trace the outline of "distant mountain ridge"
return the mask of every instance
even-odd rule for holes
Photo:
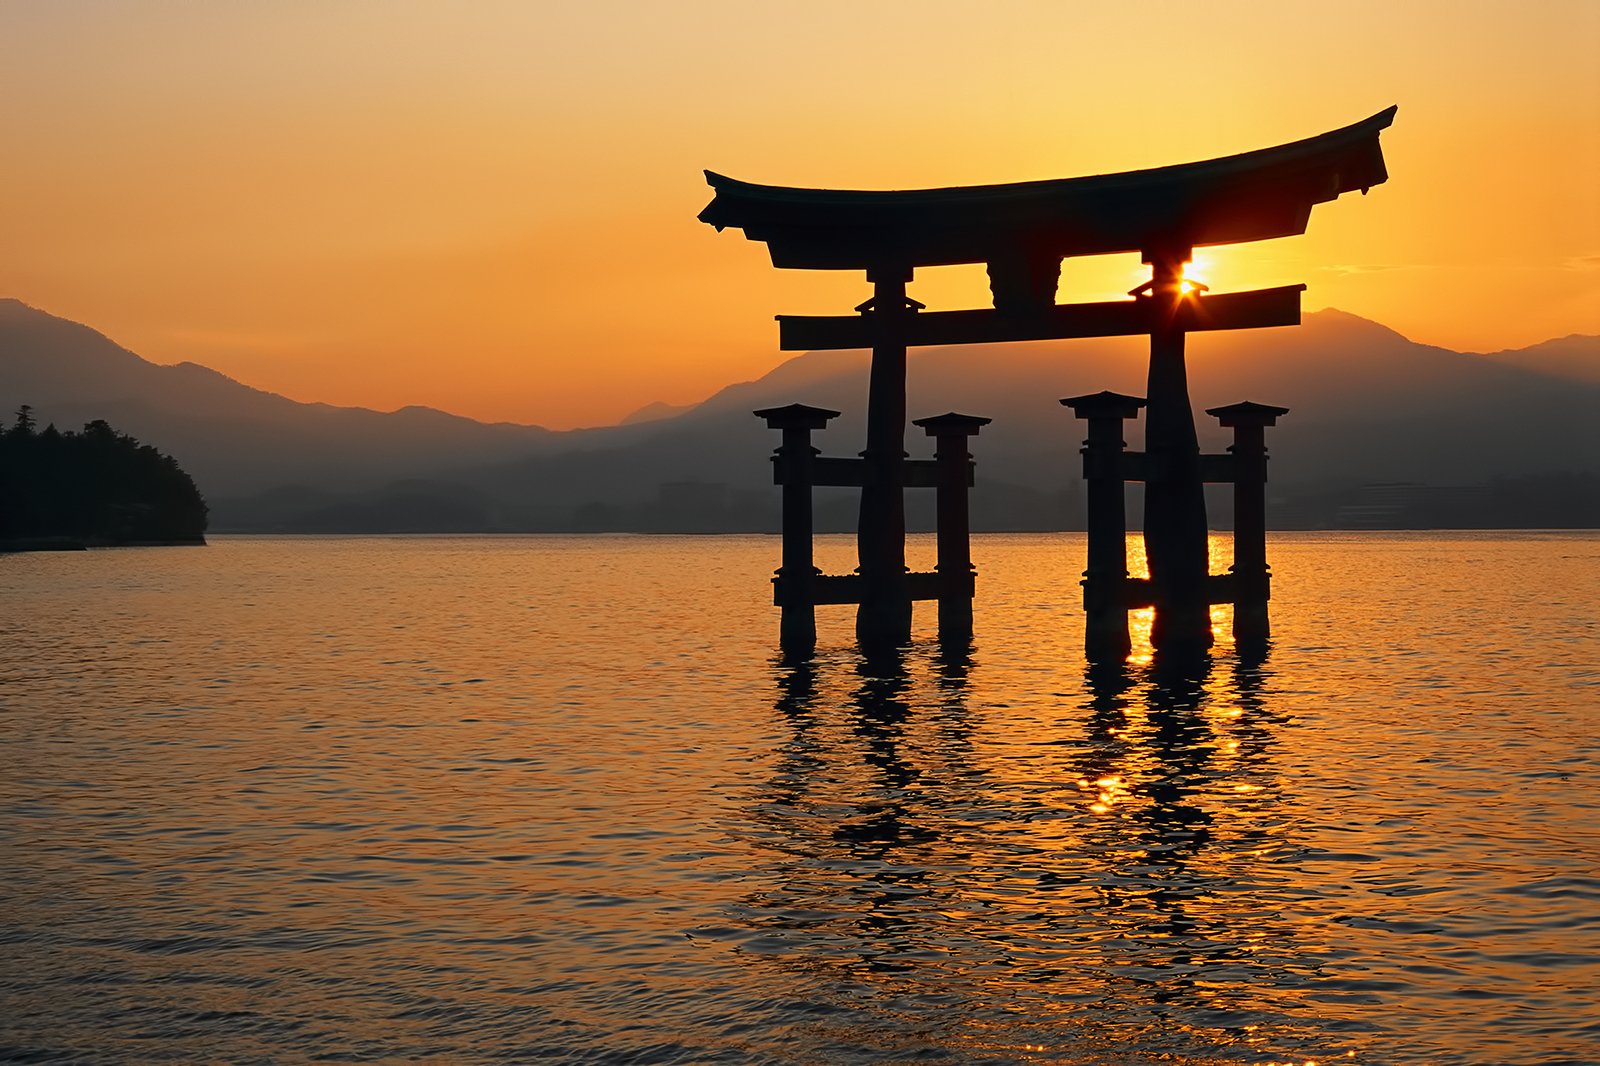
[[[826,454],[853,455],[862,447],[866,352],[806,352],[756,380],[732,384],[684,411],[651,404],[619,426],[560,432],[527,426],[487,425],[422,407],[387,413],[296,402],[246,386],[192,363],[158,368],[86,327],[0,300],[0,404],[32,403],[39,418],[68,425],[102,416],[172,453],[192,473],[213,506],[213,529],[306,531],[776,529],[777,500],[767,460],[776,441],[750,411],[796,400],[845,412],[816,441]],[[1277,515],[1316,525],[1343,506],[1335,500],[1373,484],[1470,487],[1514,481],[1567,487],[1540,491],[1570,495],[1599,476],[1600,337],[1568,337],[1514,351],[1478,356],[1417,344],[1378,324],[1331,309],[1306,315],[1302,327],[1189,336],[1190,380],[1196,409],[1248,399],[1292,409],[1268,437]],[[1062,528],[1078,520],[1078,449],[1084,430],[1056,400],[1106,388],[1143,395],[1147,346],[1141,337],[914,350],[907,385],[912,418],[954,409],[993,418],[971,448],[979,463],[974,518],[980,528]],[[1468,494],[1466,511],[1513,526],[1530,505]],[[854,505],[849,493],[819,491],[819,522],[848,528]],[[1228,441],[1212,420],[1197,414],[1204,448],[1221,451]],[[932,450],[918,429],[908,428],[907,449],[915,456]],[[915,523],[932,504],[915,493],[909,505]],[[1140,447],[1141,429],[1133,423],[1129,446]]]
[[[661,401],[655,401],[632,412],[619,421],[618,425],[633,425],[665,420],[687,412],[694,408],[696,404],[671,404]]]
[[[0,299],[0,402],[33,404],[40,419],[72,427],[101,417],[173,454],[209,495],[255,492],[302,480],[331,487],[352,488],[395,477],[401,470],[428,472],[488,461],[524,446],[536,446],[551,433],[541,427],[484,423],[424,407],[407,407],[391,413],[300,402],[243,384],[192,361],[169,366],[152,364],[89,327],[39,311],[13,299]]]
[[[1573,334],[1565,337],[1550,340],[1522,349],[1503,350],[1485,354],[1484,358],[1499,363],[1554,376],[1592,384],[1600,384],[1600,351],[1597,351],[1596,336]]]

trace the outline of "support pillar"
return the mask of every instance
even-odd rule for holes
[[[754,415],[764,418],[769,428],[782,430],[781,444],[773,456],[776,478],[782,485],[782,561],[774,579],[775,602],[781,607],[780,644],[786,654],[804,654],[814,650],[816,639],[813,579],[817,572],[813,559],[813,510],[814,460],[819,451],[811,446],[810,433],[824,428],[839,412],[794,403],[783,407],[759,410]]]
[[[1088,421],[1088,436],[1082,449],[1083,476],[1087,483],[1087,565],[1082,582],[1086,620],[1085,651],[1090,662],[1122,662],[1131,650],[1125,589],[1127,579],[1125,494],[1123,464],[1123,421],[1137,417],[1146,400],[1106,391],[1061,400],[1077,417]]]
[[[875,291],[866,313],[872,318],[874,340],[869,380],[864,478],[858,524],[858,570],[862,579],[862,600],[857,610],[857,640],[865,647],[897,646],[910,640],[911,604],[906,581],[903,473],[906,415],[906,345],[901,323],[912,311],[905,292],[913,271],[902,265],[880,265],[867,272]]]
[[[1289,410],[1284,408],[1245,402],[1206,410],[1234,433],[1234,443],[1228,450],[1234,454],[1234,558],[1235,604],[1233,630],[1237,645],[1262,644],[1270,638],[1269,610],[1270,575],[1265,548],[1265,491],[1267,455],[1264,443],[1264,428],[1275,425],[1277,418]]]
[[[969,486],[972,482],[973,466],[967,443],[991,419],[952,413],[913,421],[935,440],[936,486],[937,571],[939,576],[938,619],[940,641],[946,643],[968,639],[972,634],[972,602],[975,590],[974,570],[970,554]]]
[[[1209,568],[1208,533],[1198,441],[1187,386],[1184,331],[1177,324],[1177,311],[1183,299],[1182,269],[1191,252],[1187,249],[1160,249],[1144,254],[1154,273],[1147,298],[1154,303],[1147,395],[1146,438],[1145,540],[1155,611],[1151,634],[1154,647],[1183,653],[1208,649],[1212,643],[1207,588]]]

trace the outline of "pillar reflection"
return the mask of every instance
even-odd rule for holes
[[[1271,676],[1264,663],[1219,652],[1090,665],[1047,723],[1016,717],[1015,709],[1038,694],[972,684],[983,657],[970,643],[921,645],[874,657],[838,652],[774,667],[776,720],[788,731],[770,775],[747,806],[749,840],[766,859],[733,914],[775,980],[800,983],[848,1015],[850,1027],[874,1034],[933,1024],[946,1051],[1016,1057],[1028,1048],[1080,1049],[1061,1061],[1100,1062],[1134,1035],[1175,1055],[1252,1056],[1305,1033],[1303,999],[1317,968],[1316,952],[1300,943],[1273,858],[1293,849],[1271,751],[1282,721],[1272,711]]]

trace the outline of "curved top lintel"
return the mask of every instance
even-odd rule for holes
[[[913,190],[827,190],[753,184],[705,171],[715,195],[698,219],[719,228],[742,228],[747,238],[767,243],[775,265],[819,269],[864,269],[887,262],[933,265],[1045,255],[1061,257],[1251,241],[1303,233],[1312,205],[1385,182],[1387,175],[1378,138],[1392,123],[1398,108],[1391,107],[1357,123],[1303,140],[1230,156],[1139,171],[1019,183]]]

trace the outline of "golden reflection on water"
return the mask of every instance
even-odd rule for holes
[[[1266,863],[1289,843],[1271,799],[1280,786],[1272,758],[1276,722],[1264,705],[1265,671],[1241,664],[1135,662],[1082,672],[1085,700],[1042,714],[999,703],[974,709],[967,696],[985,672],[984,658],[923,647],[902,658],[867,664],[825,658],[780,670],[777,710],[792,727],[770,783],[752,810],[775,861],[737,913],[765,939],[760,955],[854,986],[868,1002],[929,995],[1006,1006],[1000,1020],[979,1012],[951,1020],[953,1045],[990,1056],[1055,1050],[1084,1063],[1131,1042],[1154,1054],[1205,1054],[1208,1062],[1251,1061],[1275,1042],[1316,1040],[1319,1053],[1345,1055],[1350,1049],[1316,1039],[1290,1022],[1318,968],[1317,953],[1284,910],[1284,887]]]
[[[1404,871],[1442,845],[1437,831],[1419,831],[1419,803],[1435,818],[1455,800],[1421,799],[1411,791],[1427,778],[1402,752],[1426,762],[1486,728],[1470,696],[1439,703],[1446,692],[1496,692],[1507,652],[1491,633],[1534,628],[1471,600],[1453,616],[1438,606],[1451,600],[1435,578],[1454,566],[1435,540],[1366,542],[1338,536],[1296,548],[1292,537],[1274,545],[1276,649],[1266,662],[1241,661],[1233,650],[1227,608],[1212,611],[1217,645],[1195,672],[1160,663],[1148,644],[1149,611],[1135,619],[1135,652],[1122,668],[1069,680],[1062,670],[1081,659],[1082,630],[1074,595],[1082,551],[980,557],[980,640],[965,674],[963,711],[973,722],[967,760],[992,817],[981,848],[942,819],[959,798],[927,786],[894,804],[895,824],[919,829],[876,859],[933,871],[960,887],[938,913],[968,915],[958,928],[908,922],[935,940],[904,945],[911,957],[984,961],[954,972],[980,1003],[1007,1004],[1001,1023],[968,1016],[964,1046],[1018,1054],[1030,1018],[1047,1032],[1046,1046],[1078,1049],[1083,1062],[1150,1061],[1142,1055],[1197,1062],[1328,1061],[1484,1062],[1483,1033],[1465,1040],[1443,1006],[1408,1055],[1365,1037],[1377,1010],[1415,980],[1402,956],[1374,958],[1375,929],[1427,931],[1461,922],[1440,900],[1458,890],[1460,867],[1445,863],[1434,871],[1451,888],[1417,886]],[[916,694],[926,648],[908,657],[899,718],[913,734],[923,716]],[[1574,636],[1558,627],[1558,644],[1546,646],[1567,677],[1583,684]],[[813,682],[818,705],[845,714],[853,695],[828,686],[825,673]],[[1517,927],[1563,957],[1554,916]],[[1482,812],[1462,803],[1456,840],[1480,836]],[[1569,627],[1582,600],[1563,590],[1547,597]],[[1227,570],[1226,535],[1211,538],[1211,571]],[[821,953],[834,967],[846,937],[830,929]],[[1404,685],[1408,662],[1430,664],[1431,681]],[[1569,567],[1581,556],[1569,553],[1538,564],[1551,577]],[[1542,1017],[1574,1047],[1558,1009],[1545,1002]],[[1538,548],[1530,545],[1507,570],[1525,573]],[[1141,543],[1129,542],[1130,570],[1143,572]],[[1560,867],[1561,844],[1551,841],[1542,861]],[[850,796],[834,793],[831,810],[850,810]],[[1499,761],[1491,756],[1477,768],[1493,779]],[[900,776],[937,782],[911,764]],[[1370,773],[1377,761],[1389,761],[1386,777]],[[862,996],[893,996],[880,983]],[[1501,1054],[1521,1055],[1509,1036]],[[1287,665],[1289,685],[1273,684]]]
[[[1146,666],[1151,663],[1154,653],[1151,636],[1155,613],[1154,608],[1141,608],[1129,612],[1129,633],[1131,646],[1128,661],[1134,665]],[[1210,619],[1214,646],[1220,650],[1231,648],[1234,643],[1232,634],[1233,604],[1213,604],[1210,608]],[[1232,564],[1232,534],[1225,532],[1211,532],[1208,537],[1209,571],[1213,574],[1227,573]],[[1130,532],[1125,539],[1129,576],[1135,578],[1149,578],[1148,562],[1142,534]]]
[[[125,1061],[484,1060],[803,1062],[894,1061],[1207,1064],[1600,1062],[1588,1017],[1600,951],[1592,916],[1600,900],[1593,598],[1600,538],[1282,536],[1273,542],[1275,644],[1265,661],[1243,660],[1227,641],[1188,663],[1142,652],[1121,665],[1084,669],[1080,535],[978,537],[977,639],[967,648],[941,648],[926,610],[904,655],[869,662],[855,652],[848,608],[819,613],[821,652],[803,663],[774,660],[773,538],[223,539],[204,551],[8,558],[0,626],[0,841],[10,862],[0,889],[0,1057]],[[853,559],[852,538],[822,538],[820,565]]]

